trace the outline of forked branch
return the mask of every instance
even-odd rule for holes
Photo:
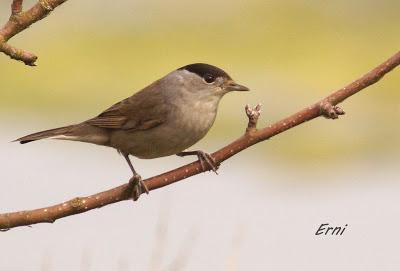
[[[17,34],[27,28],[32,24],[42,19],[47,16],[50,12],[63,3],[68,0],[40,0],[28,10],[24,12],[23,9],[23,0],[13,0],[11,7],[11,15],[9,19],[6,23],[0,30],[0,51],[4,53],[13,59],[24,62],[25,64],[30,66],[34,66],[37,59],[36,55],[27,51],[13,47],[6,42],[10,39]]]
[[[256,129],[256,125],[260,114],[260,105],[253,108],[246,106],[246,113],[249,119],[248,127],[245,134],[233,142],[212,154],[212,156],[217,163],[221,163],[241,151],[259,142],[263,141],[305,122],[321,116],[334,119],[345,112],[336,105],[361,90],[379,81],[382,77],[400,64],[400,52],[398,52],[386,61],[360,78],[341,89],[333,93],[322,100],[290,116],[267,127]],[[81,213],[110,204],[129,199],[131,194],[129,183],[116,188],[86,197],[80,197],[49,207],[33,210],[2,214],[0,214],[0,229],[6,230],[16,227],[48,222],[52,223],[61,218]],[[173,170],[145,180],[146,185],[149,190],[154,190],[187,178],[200,173],[204,171],[201,166],[199,160]]]

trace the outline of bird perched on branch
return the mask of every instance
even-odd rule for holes
[[[197,155],[204,170],[209,169],[216,171],[218,167],[211,155],[201,151],[195,151],[183,152],[204,137],[214,123],[220,99],[228,92],[237,91],[249,91],[247,87],[238,84],[223,70],[214,66],[202,63],[197,63],[182,67],[172,72],[136,93],[132,96],[117,103],[96,117],[81,123],[36,133],[17,139],[22,144],[46,138],[86,142],[115,148],[122,154],[128,163],[133,175],[130,181],[132,185],[132,197],[136,201],[143,192],[149,193],[146,186],[130,161],[129,155],[144,159],[148,159],[172,155],[184,156],[189,155]]]

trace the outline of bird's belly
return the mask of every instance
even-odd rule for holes
[[[182,117],[171,120],[156,127],[145,131],[121,131],[115,132],[112,136],[112,142],[113,147],[137,157],[145,159],[149,159],[154,158],[172,155],[183,151],[193,145],[206,135],[213,123],[215,118],[215,114],[210,113],[201,116],[201,118],[192,117],[192,118]]]

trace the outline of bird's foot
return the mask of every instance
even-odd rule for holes
[[[199,160],[204,171],[208,169],[209,168],[216,174],[218,175],[217,171],[220,165],[220,164],[216,162],[216,161],[211,155],[207,153],[202,151],[198,151],[197,154]]]
[[[182,157],[184,156],[193,155],[197,155],[197,156],[199,160],[203,171],[210,170],[211,170],[218,175],[217,171],[220,165],[221,164],[217,163],[215,159],[209,154],[205,152],[201,151],[191,151],[187,152],[182,152],[177,154],[177,155]]]
[[[149,194],[149,191],[146,185],[142,179],[140,175],[136,174],[129,180],[129,184],[131,185],[132,189],[132,198],[135,202],[136,201],[139,199],[140,195],[144,193]]]

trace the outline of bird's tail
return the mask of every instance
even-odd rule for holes
[[[77,125],[69,125],[71,126],[62,127],[48,130],[39,132],[22,137],[18,139],[14,140],[14,142],[19,142],[22,144],[28,143],[34,141],[48,138],[57,139],[65,139],[74,140],[74,136],[70,135],[69,135],[74,129]]]

